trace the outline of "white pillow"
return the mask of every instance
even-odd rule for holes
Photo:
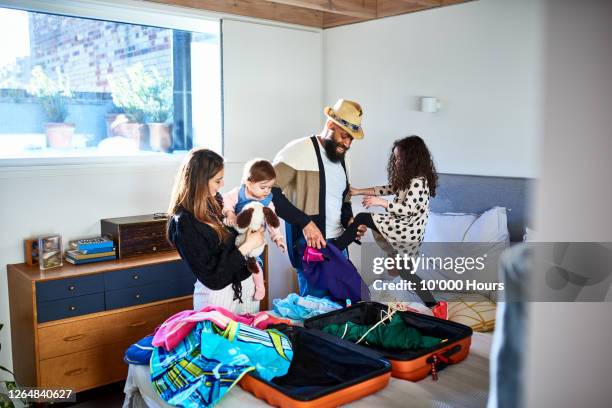
[[[509,233],[507,225],[507,217],[506,208],[502,207],[494,207],[480,215],[467,231],[462,242],[509,242]]]
[[[430,212],[425,231],[424,242],[463,242],[466,233],[472,224],[477,220],[478,216],[474,214],[456,213],[440,213]]]
[[[486,253],[485,267],[488,273],[483,276],[479,271],[466,272],[462,275],[464,279],[475,279],[481,282],[487,281],[486,277],[495,278],[500,255],[509,243],[509,232],[507,226],[507,216],[505,207],[495,207],[486,211],[479,216],[474,214],[464,214],[450,213],[442,214],[430,213],[423,244],[420,252],[427,257],[478,257]],[[419,276],[423,279],[445,280],[456,279],[457,275],[453,271],[428,269],[419,272]],[[477,292],[489,298],[494,298],[492,292],[484,290]],[[445,294],[436,293],[436,298],[446,298]],[[427,242],[448,243],[446,244],[427,244]],[[433,225],[430,231],[428,230],[433,219]]]

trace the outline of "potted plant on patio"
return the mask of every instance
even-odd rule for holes
[[[32,69],[30,82],[27,88],[28,92],[39,100],[46,116],[45,130],[48,146],[54,148],[68,148],[72,146],[72,140],[74,133],[75,125],[71,123],[65,123],[68,116],[68,104],[72,96],[68,80],[57,67],[56,74],[57,79],[53,80],[45,73],[41,66],[37,66]]]
[[[114,106],[123,112],[117,115],[114,122],[110,124],[112,136],[121,136],[136,139],[141,146],[143,141],[144,106],[145,108],[144,93],[146,76],[143,64],[139,63],[128,67],[125,71],[125,75],[121,76],[114,74],[110,74],[108,78]]]
[[[145,87],[143,92],[145,111],[145,116],[149,132],[149,143],[152,150],[156,151],[169,152],[172,146],[172,126],[171,122],[173,107],[173,87],[171,81],[162,77],[156,69],[154,67],[147,75],[145,81]]]

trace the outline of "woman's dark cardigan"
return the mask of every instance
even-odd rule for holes
[[[235,245],[236,232],[232,229],[228,238],[222,243],[214,229],[208,225],[197,220],[194,215],[184,209],[180,209],[172,218],[168,225],[168,237],[177,249],[184,261],[202,284],[211,290],[220,290],[231,284],[234,291],[235,299],[241,300],[241,282],[250,276],[244,257]]]

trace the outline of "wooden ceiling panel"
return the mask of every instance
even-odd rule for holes
[[[221,12],[251,17],[271,20],[301,25],[321,28],[323,20],[323,13],[319,11],[275,3],[265,0],[146,0],[153,2],[180,6],[198,9]]]
[[[376,18],[377,0],[267,0],[274,3],[289,5],[335,14],[338,14],[360,18],[369,19]]]
[[[432,7],[432,6],[420,4],[421,2],[412,1],[396,0],[378,0],[377,5],[377,17],[385,17],[398,15],[422,10],[427,9]]]
[[[328,28],[423,10],[438,7],[467,2],[475,0],[142,0],[160,3],[258,18],[320,28]]]
[[[371,19],[366,19],[337,14],[327,13],[323,13],[323,17],[322,28],[329,28],[349,24],[366,21]]]

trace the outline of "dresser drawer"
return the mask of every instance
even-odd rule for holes
[[[42,281],[36,282],[36,294],[37,302],[42,302],[59,299],[63,299],[95,293],[104,292],[104,279],[103,274],[94,274],[85,276],[47,281]]]
[[[89,318],[38,328],[39,359],[46,359],[89,349],[103,345],[115,343],[119,340],[127,340],[134,342],[149,334],[170,315],[167,304],[144,307],[123,312],[119,312],[93,318]]]
[[[174,276],[184,276],[191,273],[187,267],[182,261],[174,261],[160,264],[105,273],[104,276],[106,290],[112,290],[123,289],[129,287],[143,286],[152,283],[174,280]]]
[[[190,296],[189,298],[172,301],[168,303],[168,315],[171,316],[182,311],[187,310],[193,310],[193,296]]]
[[[39,323],[66,318],[78,316],[91,313],[99,312],[105,310],[105,293],[96,293],[93,294],[64,299],[37,303],[37,319]]]
[[[132,342],[127,340],[96,348],[40,361],[40,382],[39,387],[51,387],[70,388],[77,392],[83,390],[122,380],[126,378],[128,366],[123,360],[124,352]]]
[[[148,303],[166,299],[176,297],[176,287],[173,282],[159,282],[153,284],[110,291],[105,292],[106,300],[106,309],[109,310]]]

